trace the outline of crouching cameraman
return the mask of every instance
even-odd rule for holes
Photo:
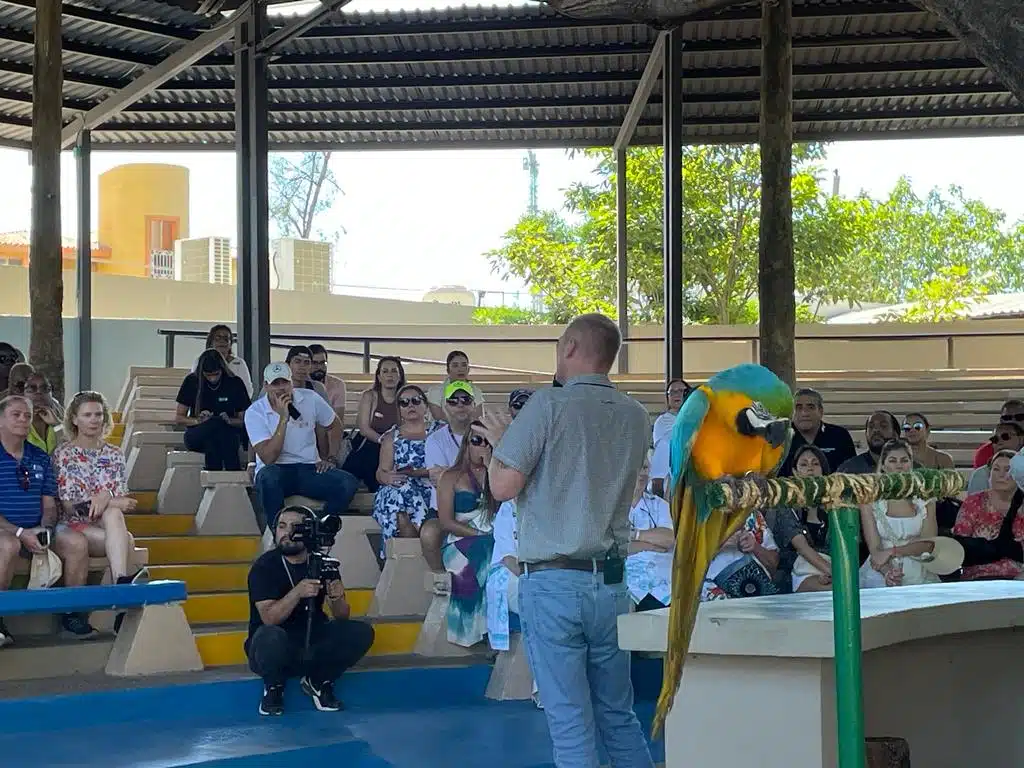
[[[300,677],[302,689],[320,711],[336,711],[344,708],[333,691],[334,681],[367,653],[374,639],[374,630],[369,624],[351,619],[342,581],[326,567],[321,575],[316,573],[321,561],[307,549],[306,543],[313,517],[304,507],[285,507],[277,517],[275,534],[276,548],[265,553],[254,562],[248,576],[250,611],[249,634],[245,647],[251,670],[264,680],[264,690],[259,709],[261,715],[280,715],[283,711],[285,682],[290,677]],[[328,618],[323,609],[326,596],[333,618]]]

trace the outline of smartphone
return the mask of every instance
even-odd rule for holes
[[[48,529],[44,529],[39,531],[36,537],[41,547],[46,548],[50,547],[50,532]]]

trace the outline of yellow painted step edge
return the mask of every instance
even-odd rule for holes
[[[259,537],[217,536],[183,536],[179,537],[142,537],[136,539],[136,546],[149,549],[149,564],[156,565],[188,564],[195,563],[211,564],[230,563],[251,563],[260,552],[261,544]]]
[[[220,624],[235,624],[247,622],[249,618],[249,609],[248,594],[242,591],[207,594],[192,594],[187,599],[184,606],[186,617],[191,625]],[[362,616],[366,614],[373,596],[373,590],[364,589],[360,590],[349,590],[347,595],[353,616]]]
[[[247,575],[250,567],[248,563],[230,563],[223,564],[151,565],[149,569],[152,579],[159,579],[184,581],[189,594],[222,592],[243,591],[247,589]]]
[[[204,666],[208,667],[243,665],[247,663],[243,645],[247,635],[246,630],[231,630],[199,633],[195,638]],[[422,624],[417,622],[374,623],[375,641],[369,652],[372,656],[407,654],[412,652]]]
[[[149,513],[133,513],[124,516],[129,530],[135,537],[174,536],[181,536],[193,533],[195,520],[194,515],[164,515]]]

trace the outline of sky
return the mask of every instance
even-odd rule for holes
[[[337,251],[335,283],[339,292],[418,299],[432,287],[461,284],[475,290],[519,292],[525,287],[517,280],[506,282],[492,270],[485,253],[499,246],[503,235],[527,208],[529,176],[523,168],[524,149],[431,151],[346,151],[333,154],[332,166],[343,192],[317,225],[324,230],[344,229]],[[824,165],[829,176],[838,169],[842,195],[853,195],[863,190],[875,197],[884,197],[902,175],[909,177],[915,190],[922,194],[934,187],[963,186],[967,195],[1004,210],[1011,221],[1024,217],[1024,197],[1020,193],[1020,179],[1024,178],[1024,137],[838,142],[831,145]],[[206,152],[94,152],[92,161],[94,202],[97,186],[95,177],[114,166],[136,162],[162,162],[180,164],[190,169],[190,237],[215,235],[235,238],[235,167],[233,154]],[[31,173],[27,152],[0,148],[0,232],[29,228]],[[558,149],[538,149],[540,208],[560,208],[564,190],[575,182],[592,180],[593,161]],[[71,152],[62,158],[62,220],[64,234],[75,235],[75,167]],[[440,0],[354,0],[352,10],[445,6]],[[306,2],[290,9],[300,11],[310,6]],[[502,303],[497,293],[486,303]],[[98,205],[93,205],[94,229]]]

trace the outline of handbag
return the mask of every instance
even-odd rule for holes
[[[727,566],[712,580],[729,598],[738,598],[780,594],[779,590],[764,567],[753,555],[745,554],[742,558]]]

